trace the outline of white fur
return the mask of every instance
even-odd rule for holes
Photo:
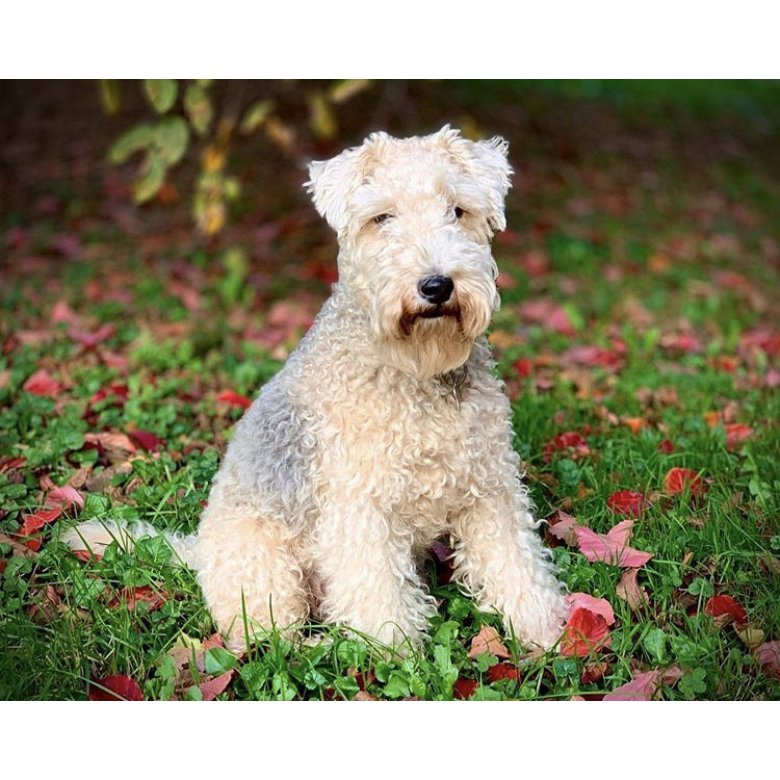
[[[489,238],[505,226],[504,203],[511,172],[503,139],[473,143],[448,127],[423,138],[396,139],[380,132],[329,161],[311,163],[309,189],[318,210],[339,235],[339,281],[313,326],[281,372],[267,384],[239,424],[213,486],[196,539],[169,539],[195,569],[212,615],[233,646],[243,646],[246,628],[299,625],[312,612],[323,621],[344,624],[390,644],[423,636],[436,606],[417,569],[422,555],[437,536],[452,536],[457,575],[485,609],[500,609],[507,626],[526,642],[549,647],[558,640],[565,611],[562,593],[538,536],[512,443],[509,403],[496,376],[484,333],[499,302]],[[433,307],[418,294],[419,280],[433,275],[450,276],[455,286],[444,317],[426,318]],[[99,545],[92,526],[85,540]],[[391,215],[377,225],[378,214]]]

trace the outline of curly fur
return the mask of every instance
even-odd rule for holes
[[[209,610],[234,647],[244,645],[244,613],[253,627],[295,626],[313,611],[322,621],[343,624],[392,644],[423,636],[436,607],[417,570],[421,556],[435,538],[449,533],[455,548],[456,575],[484,609],[497,609],[521,639],[547,647],[558,641],[565,610],[562,592],[538,536],[512,443],[509,403],[496,376],[484,333],[499,302],[489,238],[505,225],[503,207],[511,172],[503,139],[472,143],[447,127],[431,136],[398,140],[380,132],[328,162],[312,162],[308,187],[318,210],[339,235],[339,279],[313,326],[280,373],[266,385],[238,425],[215,481],[196,537],[168,537],[185,562],[195,567]],[[437,309],[418,293],[418,282],[431,275],[449,276],[455,284],[451,299]],[[75,546],[102,544],[94,523],[75,528],[68,540]]]

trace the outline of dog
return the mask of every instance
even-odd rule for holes
[[[310,163],[308,189],[316,208],[339,236],[338,280],[313,325],[281,371],[264,388],[239,423],[214,482],[196,536],[166,535],[184,562],[194,567],[211,615],[233,649],[245,648],[247,639],[273,628],[298,627],[311,616],[375,638],[390,648],[421,641],[437,608],[420,575],[420,563],[433,541],[448,534],[453,544],[454,576],[485,610],[498,610],[507,628],[526,644],[549,648],[560,638],[566,613],[563,591],[539,537],[512,440],[510,404],[496,375],[485,333],[499,304],[496,265],[489,246],[494,233],[505,228],[504,201],[511,183],[507,144],[502,138],[473,142],[448,126],[429,136],[398,139],[379,132],[330,160]],[[70,531],[66,539],[72,547],[98,549],[115,538],[158,533],[147,524],[126,527],[92,521]]]

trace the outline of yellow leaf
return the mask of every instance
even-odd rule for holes
[[[359,93],[364,91],[373,84],[372,80],[366,79],[350,79],[340,81],[330,87],[328,91],[328,97],[331,102],[338,105],[346,102]]]
[[[239,129],[240,133],[247,135],[252,133],[262,126],[275,107],[274,101],[270,100],[263,100],[255,103],[247,109],[241,122]]]
[[[112,115],[116,114],[119,110],[121,105],[121,98],[118,80],[112,79],[99,79],[101,100],[103,107],[107,114]]]
[[[736,630],[737,635],[748,648],[753,649],[759,646],[764,642],[765,634],[763,630],[753,627],[748,626]]]
[[[309,120],[310,128],[316,137],[322,139],[331,139],[336,136],[338,129],[333,111],[323,93],[318,91],[310,91],[307,96],[307,100],[309,104],[310,119]]]
[[[224,152],[213,145],[209,145],[204,150],[201,157],[201,166],[204,171],[210,173],[223,170],[226,160],[226,156]]]
[[[294,150],[295,144],[295,131],[275,116],[270,116],[265,123],[265,130],[268,137],[273,143],[285,151],[290,152]]]

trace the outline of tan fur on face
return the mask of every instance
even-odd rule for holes
[[[503,200],[509,185],[505,148],[498,142],[471,143],[447,128],[423,139],[393,139],[382,134],[371,136],[361,148],[349,150],[330,162],[313,164],[311,183],[315,204],[339,233],[341,244],[339,263],[340,277],[366,312],[377,335],[377,358],[420,378],[444,373],[465,363],[474,340],[485,331],[499,302],[495,281],[497,269],[489,248],[493,231],[503,224]],[[444,317],[430,318],[432,306],[417,291],[422,279],[437,275],[449,276],[455,285],[452,297],[443,307]],[[380,224],[373,223],[379,214],[391,215]],[[455,215],[456,207],[465,212],[459,220]]]

